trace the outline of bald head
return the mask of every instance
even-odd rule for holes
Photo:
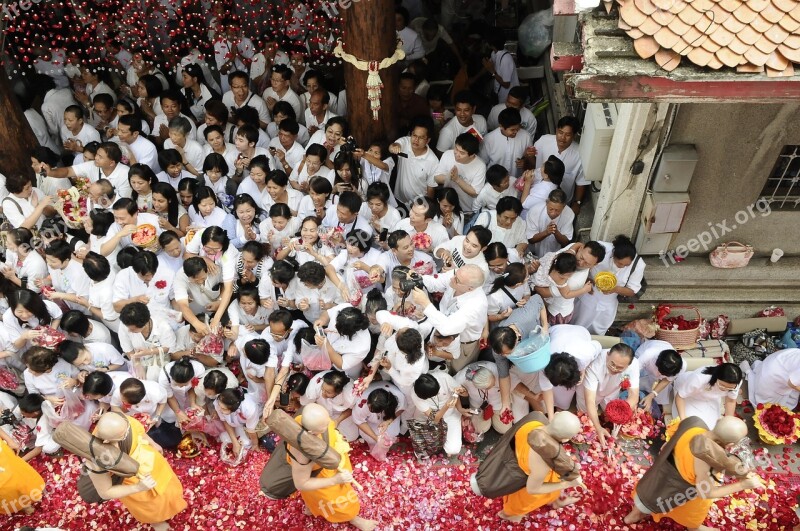
[[[467,285],[473,288],[478,288],[484,286],[485,276],[483,270],[479,266],[472,264],[468,264],[461,267],[459,271],[462,271],[463,279]]]
[[[716,437],[720,439],[723,444],[731,444],[736,443],[748,435],[748,430],[744,421],[738,418],[730,416],[723,416],[717,423],[713,431]]]
[[[566,411],[560,411],[555,414],[552,420],[547,427],[547,432],[554,438],[561,441],[570,439],[577,435],[581,429],[581,423],[577,416],[570,412]]]
[[[331,419],[326,409],[320,405],[311,403],[305,406],[302,411],[302,424],[305,429],[313,433],[322,433],[327,429]]]
[[[95,431],[96,437],[106,442],[118,441],[124,438],[128,429],[128,423],[123,416],[112,412],[107,412],[100,417],[97,423]]]

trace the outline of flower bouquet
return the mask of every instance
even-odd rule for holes
[[[210,334],[205,336],[199,341],[195,347],[195,352],[201,354],[209,356],[221,356],[224,348],[224,344],[220,335],[214,334]]]
[[[429,275],[433,274],[434,270],[434,266],[433,262],[427,262],[423,260],[420,260],[412,264],[412,269],[417,273],[421,275]]]
[[[755,426],[758,431],[760,439],[766,444],[777,445],[792,445],[800,439],[800,415],[794,413],[787,408],[777,404],[759,404],[756,409],[756,413],[753,417]]]
[[[613,272],[607,271],[601,271],[596,275],[594,279],[594,283],[600,290],[604,292],[608,292],[612,290],[617,284],[617,279]]]
[[[412,241],[414,245],[415,249],[422,250],[431,248],[432,241],[431,237],[425,232],[420,232],[422,233],[417,233],[412,236]]]
[[[79,229],[83,228],[83,221],[88,216],[87,195],[83,190],[85,186],[80,187],[80,190],[77,185],[65,190],[59,190],[57,194],[58,198],[55,206],[69,228],[75,229]]]
[[[133,235],[131,235],[131,242],[136,246],[144,250],[148,250],[154,252],[158,252],[160,248],[158,241],[158,236],[156,227],[150,224],[142,224],[144,225],[139,225]]]
[[[338,244],[334,241],[337,236],[341,236],[344,232],[344,228],[342,226],[330,227],[324,227],[320,226],[318,229],[318,234],[320,242],[331,247],[336,247]]]
[[[17,377],[16,373],[9,368],[5,367],[0,367],[0,390],[8,391],[14,394],[20,389],[21,383],[20,378]]]
[[[33,329],[42,332],[42,335],[36,338],[31,339],[31,343],[36,346],[50,348],[54,348],[66,339],[66,334],[65,334],[59,330],[46,326],[39,326]]]

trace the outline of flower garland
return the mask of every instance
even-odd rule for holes
[[[381,92],[383,85],[379,73],[379,69],[385,69],[395,64],[406,57],[402,47],[402,41],[398,41],[397,48],[393,55],[380,61],[369,61],[361,60],[350,54],[344,52],[342,45],[342,41],[338,40],[334,52],[335,56],[342,59],[356,68],[363,71],[367,71],[368,75],[366,85],[373,117],[373,120],[379,120],[378,115],[381,108]]]

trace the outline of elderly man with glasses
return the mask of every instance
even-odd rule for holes
[[[638,360],[634,356],[634,351],[627,345],[621,343],[602,353],[587,367],[584,378],[582,392],[577,392],[577,399],[578,409],[587,413],[597,432],[601,448],[606,449],[605,439],[611,436],[609,432],[601,426],[598,414],[598,406],[603,407],[613,400],[618,399],[622,391],[627,391],[627,400],[633,411],[637,410],[639,398],[639,382],[640,368]]]
[[[444,292],[438,309],[433,306],[426,292],[418,288],[414,289],[412,296],[415,304],[422,308],[426,317],[430,319],[437,331],[444,336],[460,334],[461,348],[461,356],[452,362],[451,369],[456,372],[477,359],[479,352],[479,344],[488,309],[488,301],[482,287],[484,283],[484,271],[478,265],[468,264],[460,268],[436,275],[427,275],[422,277],[426,289],[431,292]]]

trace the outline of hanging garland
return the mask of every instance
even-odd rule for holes
[[[338,40],[334,52],[335,56],[342,59],[360,70],[368,72],[367,83],[368,97],[373,116],[373,120],[378,120],[378,116],[381,105],[381,89],[384,87],[379,74],[379,69],[385,69],[395,64],[406,57],[402,47],[402,41],[398,41],[397,48],[393,55],[380,61],[368,61],[360,60],[354,56],[343,51],[342,45],[342,41]]]

